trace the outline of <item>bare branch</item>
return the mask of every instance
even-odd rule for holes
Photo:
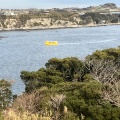
[[[86,67],[89,71],[93,78],[98,81],[98,82],[104,86],[103,91],[103,98],[108,101],[112,104],[118,106],[116,107],[120,107],[120,62],[118,61],[114,62],[116,61],[110,60],[92,60],[90,61],[86,61],[87,64]]]

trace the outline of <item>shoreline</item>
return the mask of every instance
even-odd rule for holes
[[[27,28],[29,27],[19,28],[4,28],[0,29],[0,32],[11,31],[24,31],[28,32],[32,30],[44,30],[55,29],[59,29],[72,28],[79,28],[92,27],[96,27],[105,26],[109,26],[120,25],[120,23],[109,23],[107,24],[94,24],[84,25],[80,25],[66,26],[57,26],[43,27],[35,27]]]

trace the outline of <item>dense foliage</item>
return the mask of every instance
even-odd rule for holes
[[[88,23],[93,22],[97,24],[101,24],[102,23],[102,19],[103,21],[104,19],[105,23],[118,23],[119,19],[120,16],[118,15],[102,14],[101,14],[97,12],[89,12],[91,13],[88,12],[84,15],[80,16],[83,21],[84,21],[83,24],[90,24]]]
[[[7,108],[9,106],[12,99],[12,93],[10,88],[11,84],[9,82],[4,80],[0,80],[0,110]]]
[[[46,69],[44,68],[42,68],[35,72],[22,71],[21,74],[21,78],[23,79],[26,86],[26,91],[28,92],[40,87],[43,86],[51,87],[53,84],[57,84],[61,82],[72,81],[72,82],[75,81],[73,82],[82,81],[83,79],[84,73],[85,69],[84,71],[84,66],[82,62],[83,61],[81,61],[74,57],[70,57],[72,58],[59,59],[55,58],[50,59],[46,64]]]
[[[47,113],[47,115],[52,117],[56,119],[67,120],[71,118],[77,120],[81,119],[90,120],[119,120],[120,118],[120,105],[119,94],[116,93],[120,90],[119,87],[120,83],[119,78],[120,78],[119,73],[120,69],[119,68],[120,48],[109,48],[111,49],[102,50],[98,50],[91,55],[90,55],[86,57],[85,61],[82,61],[77,58],[73,57],[70,57],[62,59],[53,58],[51,59],[45,64],[46,68],[41,68],[37,71],[32,72],[24,71],[21,72],[21,77],[23,80],[26,86],[26,92],[33,94],[34,91],[39,91],[40,96],[42,95],[44,96],[41,100],[40,104],[36,107],[39,108],[41,107],[42,108],[35,112],[41,111],[41,110],[45,112],[45,109],[52,112],[51,113]],[[66,111],[68,112],[64,113],[65,109],[66,106]],[[61,103],[60,100],[58,103],[58,99],[61,99]],[[104,71],[104,74],[101,72]],[[52,101],[52,104],[48,104],[51,103]],[[113,71],[116,70],[116,72]]]
[[[108,60],[115,60],[116,61],[120,59],[120,48],[119,47],[117,48],[113,48],[102,50],[98,50],[91,55],[87,56],[86,59],[90,59],[88,60],[94,59],[97,60],[95,59],[99,60],[97,59],[103,60],[101,59]]]

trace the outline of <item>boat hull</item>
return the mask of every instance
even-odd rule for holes
[[[58,41],[45,41],[45,43],[44,44],[48,46],[53,46],[58,45]]]

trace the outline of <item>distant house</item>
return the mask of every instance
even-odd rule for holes
[[[118,9],[110,9],[109,12],[111,15],[116,14],[120,14],[120,10]]]
[[[13,11],[6,11],[2,13],[5,15],[8,16],[13,16],[18,15]]]
[[[109,9],[109,12],[115,12],[120,11],[119,9]]]
[[[85,14],[85,12],[80,12],[79,14],[80,16]]]
[[[116,12],[118,11],[114,12],[110,12],[111,15],[115,14],[118,15],[116,14],[120,15],[120,12]]]
[[[108,12],[102,12],[99,14],[107,15],[111,13]]]
[[[45,14],[49,14],[51,12],[48,10],[44,10],[43,13]]]

